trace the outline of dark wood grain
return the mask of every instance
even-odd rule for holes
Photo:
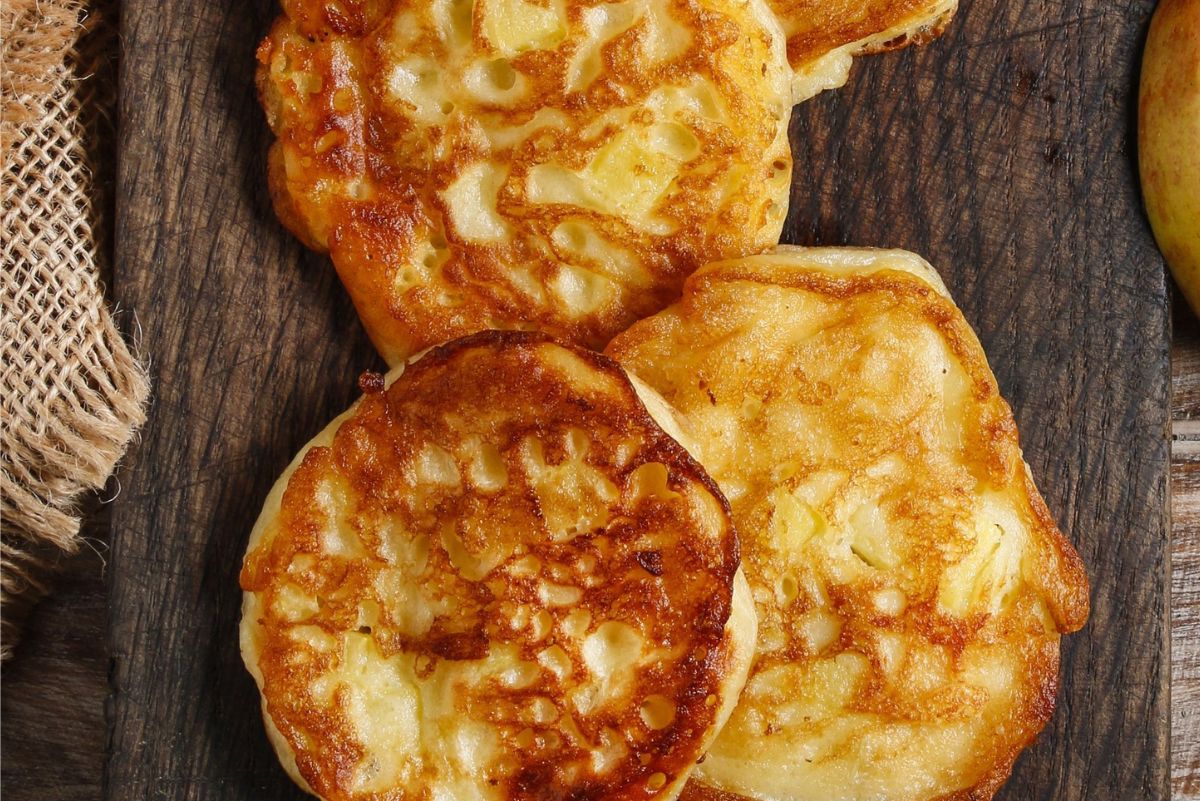
[[[1172,366],[1172,421],[1180,426],[1179,439],[1188,441],[1200,440],[1200,430],[1192,431],[1200,421],[1200,321],[1182,299],[1180,293],[1176,290],[1173,315]]]
[[[1059,713],[1039,742],[1021,761],[1004,799],[1165,799],[1167,795],[1167,309],[1160,261],[1138,210],[1130,135],[1134,68],[1151,2],[968,0],[945,38],[927,49],[861,63],[847,88],[800,107],[792,125],[797,174],[788,229],[790,241],[904,246],[921,252],[940,268],[981,338],[1021,424],[1026,452],[1051,507],[1079,547],[1093,579],[1093,620],[1085,632],[1066,641]],[[116,297],[137,316],[158,391],[141,446],[121,474],[126,491],[114,506],[110,591],[112,686],[107,799],[299,798],[271,756],[257,716],[255,692],[236,655],[237,569],[247,534],[269,485],[294,451],[354,396],[356,373],[377,364],[325,260],[305,254],[274,222],[263,186],[266,129],[252,93],[252,50],[275,12],[271,3],[129,0],[124,6]]]
[[[256,691],[238,656],[236,627],[240,603],[237,575],[247,535],[269,487],[294,453],[357,394],[355,379],[362,369],[381,367],[325,259],[306,253],[275,221],[264,185],[267,134],[253,88],[254,49],[277,10],[273,2],[129,1],[123,9],[115,296],[137,318],[151,361],[155,395],[140,447],[122,470],[125,492],[114,508],[109,646],[113,659],[107,799],[268,799],[304,797],[283,776],[263,734]]]
[[[1195,801],[1200,798],[1200,441],[1192,440],[1192,446],[1181,449],[1172,466],[1172,487],[1177,515],[1173,522],[1172,567],[1173,618],[1172,629],[1172,768],[1173,796],[1176,801]]]
[[[100,796],[106,744],[105,703],[108,692],[108,659],[105,646],[107,619],[105,600],[105,564],[110,521],[107,507],[101,506],[83,519],[84,545],[77,554],[56,561],[47,580],[49,594],[33,607],[25,622],[24,633],[12,660],[3,668],[0,739],[0,783],[5,801],[92,801]]]
[[[1174,801],[1200,801],[1200,322],[1176,292],[1172,357],[1173,389],[1172,418],[1173,427],[1171,483],[1172,499],[1172,758],[1172,780]]]

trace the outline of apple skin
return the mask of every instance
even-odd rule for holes
[[[1200,0],[1160,0],[1151,21],[1142,64],[1139,105],[1139,169],[1146,209],[1159,246],[1177,282],[1194,311],[1200,312]]]

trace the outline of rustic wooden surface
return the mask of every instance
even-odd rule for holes
[[[1176,305],[1172,357],[1173,387],[1172,420],[1172,590],[1172,776],[1175,801],[1200,801],[1200,321],[1179,301]]]
[[[107,623],[104,561],[106,557],[109,516],[105,507],[85,521],[83,533],[91,545],[59,564],[50,594],[35,607],[12,660],[4,666],[0,692],[0,792],[7,801],[93,801],[100,797],[106,740],[105,707],[108,691],[108,659],[104,642]]]
[[[101,795],[106,731],[104,717],[108,663],[105,646],[106,616],[104,578],[109,518],[105,507],[88,520],[87,536],[91,546],[62,564],[52,594],[37,607],[16,659],[4,668],[0,717],[4,719],[0,784],[13,801],[91,801]],[[1183,306],[1177,304],[1172,355],[1174,378],[1172,412],[1176,437],[1172,459],[1173,578],[1172,763],[1173,801],[1200,801],[1200,430],[1185,423],[1200,421],[1200,324]],[[53,722],[46,724],[48,709]]]
[[[52,595],[36,609],[18,657],[4,669],[1,716],[6,722],[2,730],[0,784],[13,801],[91,801],[101,796],[105,741],[104,703],[107,692],[106,616],[103,573],[109,518],[104,507],[88,520],[87,536],[92,546],[62,564]],[[1200,443],[1200,432],[1185,423],[1200,421],[1200,322],[1177,303],[1172,355],[1173,371],[1172,416],[1176,440],[1172,458],[1173,579],[1172,762],[1173,801],[1200,801]],[[53,725],[46,725],[47,709],[53,717]]]
[[[1138,210],[1129,138],[1132,76],[1149,3],[1113,4],[1092,0],[1051,4],[967,0],[946,38],[923,51],[881,57],[859,64],[849,86],[799,108],[792,127],[797,174],[790,228],[792,241],[907,246],[925,254],[940,268],[983,342],[1021,425],[1026,452],[1052,509],[1078,544],[1093,579],[1094,618],[1085,632],[1066,641],[1060,710],[1041,741],[1022,759],[1004,799],[1150,799],[1167,797],[1165,608],[1166,314],[1159,262]],[[271,3],[129,2],[125,4],[117,301],[137,315],[146,348],[153,354],[157,399],[143,441],[122,472],[123,494],[111,507],[107,644],[96,643],[104,607],[97,599],[96,563],[76,562],[61,591],[38,610],[30,637],[4,675],[3,785],[16,798],[95,798],[107,741],[105,798],[298,798],[270,754],[257,717],[255,693],[236,653],[237,569],[244,540],[266,490],[295,450],[353,397],[356,373],[377,364],[324,259],[306,254],[273,222],[262,181],[266,132],[253,97],[251,51],[274,13]],[[1197,680],[1196,648],[1176,642],[1176,726],[1194,730]],[[1195,743],[1175,730],[1176,798],[1195,792]],[[1197,473],[1182,456],[1176,471],[1178,508],[1197,510]],[[1173,592],[1197,614],[1196,578],[1176,568]],[[106,683],[110,686],[107,733],[96,728]],[[1198,559],[1180,548],[1181,514],[1176,527],[1176,560]]]
[[[306,252],[275,220],[263,180],[268,138],[253,86],[254,49],[278,10],[275,1],[127,0],[123,3],[116,279],[113,290],[120,304],[138,315],[144,341],[152,348],[155,397],[140,447],[120,477],[127,490],[113,507],[108,640],[111,664],[105,799],[303,799],[284,777],[263,733],[256,690],[240,661],[236,638],[241,596],[237,578],[247,535],[269,488],[297,450],[357,395],[356,378],[364,368],[382,369],[326,259]]]

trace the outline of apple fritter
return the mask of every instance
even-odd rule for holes
[[[537,328],[574,343],[598,348],[635,320],[660,309],[676,296],[685,276],[706,261],[760,251],[777,242],[787,208],[791,159],[786,130],[790,109],[789,71],[779,26],[762,0],[358,0],[291,0],[259,50],[259,88],[269,123],[277,138],[269,154],[269,183],[279,217],[311,248],[328,252],[379,351],[392,366],[432,344],[488,328]]]
[[[324,799],[673,799],[731,711],[749,668],[756,628],[728,505],[704,470],[656,422],[622,370],[604,356],[559,345],[539,333],[483,332],[440,347],[375,382],[361,400],[303,449],[275,486],[252,534],[243,569],[242,654],[261,691],[267,730],[285,768],[301,786]]]
[[[855,2],[847,0],[767,0],[780,22],[787,39],[787,55],[794,72],[792,93],[794,102],[800,102],[824,90],[842,86],[847,79],[854,57],[924,44],[938,37],[949,24],[958,6],[958,0],[870,0]]]
[[[974,334],[928,263],[902,251],[781,248],[774,253],[706,266],[688,279],[680,302],[618,336],[606,351],[676,408],[700,458],[731,502],[760,623],[756,660],[738,706],[682,796],[696,800],[747,797],[766,801],[918,801],[991,798],[1052,713],[1057,690],[1060,634],[1080,629],[1089,613],[1088,586],[1082,562],[1049,513],[1022,458],[1016,427]]]

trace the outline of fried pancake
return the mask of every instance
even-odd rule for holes
[[[240,581],[245,592],[241,636],[243,658],[260,687],[267,730],[285,768],[302,787],[325,799],[673,799],[732,709],[750,666],[756,626],[727,503],[702,468],[656,423],[623,371],[602,355],[558,345],[539,333],[485,332],[436,348],[409,366],[397,368],[302,450],[272,490],[250,541]],[[665,413],[661,400],[648,396],[657,414]]]
[[[697,454],[731,501],[759,619],[758,655],[737,708],[682,796],[694,800],[750,797],[764,801],[984,801],[992,796],[1052,713],[1056,694],[1060,634],[1080,629],[1088,614],[1088,584],[1080,558],[1052,520],[1023,460],[1011,411],[1001,397],[979,342],[928,263],[902,251],[781,248],[773,254],[710,265],[688,279],[681,302],[615,338],[607,352],[671,403],[697,444]]]
[[[269,154],[269,181],[278,215],[309,247],[329,253],[375,344],[391,366],[434,343],[488,328],[536,328],[577,344],[600,347],[631,323],[671,302],[687,274],[707,261],[759,251],[777,243],[788,202],[791,160],[787,136],[790,76],[779,26],[762,0],[390,0],[284,1],[284,13],[259,49],[259,91],[276,141]]]
[[[927,43],[942,33],[957,10],[958,0],[870,0],[855,2],[848,0],[768,0],[769,5],[779,19],[786,35],[788,60],[793,69],[793,100],[798,103],[824,90],[839,87],[846,82],[854,56],[877,53]]]

